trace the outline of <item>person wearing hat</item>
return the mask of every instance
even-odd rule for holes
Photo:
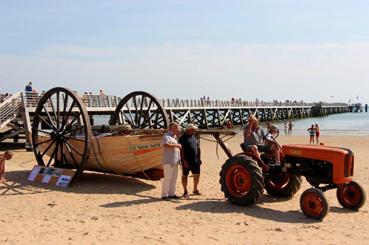
[[[256,157],[260,158],[260,152],[266,153],[270,155],[278,162],[280,162],[280,150],[278,146],[270,136],[275,134],[278,132],[278,128],[274,125],[270,125],[270,130],[267,136],[262,127],[259,126],[259,123],[255,116],[250,116],[246,125],[244,129],[244,145],[247,151],[252,152]]]
[[[200,150],[198,137],[196,136],[196,132],[198,128],[195,124],[189,123],[186,127],[184,134],[180,137],[179,142],[182,146],[182,164],[183,168],[182,181],[184,192],[183,197],[188,198],[188,191],[187,187],[188,181],[188,177],[190,170],[193,175],[194,179],[193,194],[196,195],[200,195],[200,190],[199,192],[198,187],[200,176],[200,167],[201,163],[200,154]]]

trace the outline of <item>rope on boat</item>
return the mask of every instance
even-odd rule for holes
[[[103,166],[103,165],[98,158],[98,156],[95,149],[93,142],[92,145],[91,143],[94,154],[96,160],[99,166],[100,166],[104,169],[108,170],[107,168]],[[95,137],[97,146],[98,148],[100,157],[102,158],[101,155],[102,157],[100,142],[99,143],[99,138],[97,137]]]

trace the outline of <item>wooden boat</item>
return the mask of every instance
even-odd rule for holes
[[[115,111],[110,118],[109,125],[91,126],[87,110],[80,97],[69,89],[58,87],[47,91],[39,101],[32,124],[32,141],[35,156],[39,165],[77,169],[79,174],[86,170],[136,176],[153,180],[157,180],[163,177],[161,140],[168,127],[168,117],[165,110],[155,97],[145,92],[133,92],[124,97],[119,103]],[[212,134],[220,145],[226,150],[226,146],[218,135],[220,134],[235,135],[233,131],[225,131],[207,130],[201,133]],[[227,155],[232,155],[229,149]]]
[[[86,170],[136,176],[156,180],[163,177],[162,162],[162,152],[161,141],[168,123],[168,118],[158,101],[151,95],[144,92],[134,92],[122,99],[110,121],[111,126],[91,127],[86,108],[77,94],[65,88],[55,88],[50,90],[41,98],[35,113],[32,128],[32,139],[35,155],[39,165],[78,169],[79,174]]]

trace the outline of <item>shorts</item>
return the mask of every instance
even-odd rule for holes
[[[200,165],[198,164],[188,164],[190,165],[186,168],[183,168],[183,176],[188,176],[190,171],[191,171],[192,174],[200,174]]]
[[[316,132],[316,137],[319,137],[320,136],[320,132]]]
[[[271,152],[271,145],[264,144],[266,145],[257,145],[258,151],[260,152],[264,152],[266,153]],[[251,151],[252,149],[252,145],[245,145],[245,149],[248,151]]]

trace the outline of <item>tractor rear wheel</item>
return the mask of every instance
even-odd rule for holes
[[[300,200],[300,206],[302,211],[306,217],[318,220],[321,220],[328,214],[329,210],[329,205],[327,200],[324,195],[324,193],[320,190],[315,188],[311,188],[306,190],[302,193]]]
[[[254,204],[263,193],[263,176],[261,168],[257,164],[257,163],[250,158],[242,154],[240,154],[235,156],[228,159],[222,167],[220,174],[220,179],[221,189],[228,200],[235,204],[239,205],[246,206]]]
[[[366,195],[363,189],[357,182],[353,181],[351,181],[351,182],[338,187],[337,192],[337,198],[340,204],[345,208],[353,210],[357,210],[361,208],[364,204],[366,200]]]
[[[298,176],[293,174],[287,173],[282,173],[284,172],[280,173],[277,173],[269,176],[265,176],[264,185],[266,190],[269,195],[280,197],[291,197],[299,190],[301,186],[302,180],[301,176]]]

